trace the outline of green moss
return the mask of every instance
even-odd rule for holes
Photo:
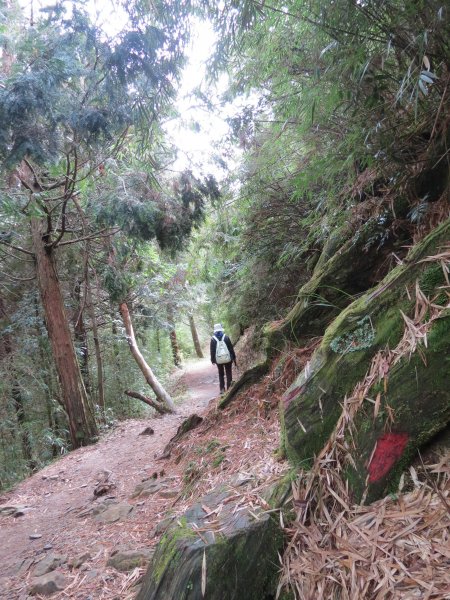
[[[440,263],[432,263],[430,267],[423,272],[419,280],[419,286],[423,293],[428,296],[433,293],[434,293],[437,288],[445,284],[445,279],[442,267]]]
[[[397,463],[390,468],[387,474],[378,481],[370,484],[367,498],[369,502],[387,493],[395,492],[402,473],[417,455],[417,450],[424,446],[448,425],[450,418],[450,391],[448,387],[448,368],[443,367],[443,360],[447,362],[450,351],[450,314],[435,321],[428,336],[428,347],[422,346],[420,354],[416,352],[412,357],[406,356],[390,370],[386,391],[383,383],[376,384],[369,392],[369,396],[374,398],[381,393],[382,403],[378,418],[373,420],[373,405],[366,404],[360,409],[354,422],[352,441],[357,447],[352,453],[356,463],[356,468],[348,467],[345,474],[356,498],[360,498],[364,490],[368,462],[378,438],[387,431],[407,432],[409,439],[408,443]],[[383,410],[388,404],[394,414],[394,423],[387,420],[388,410]]]
[[[220,452],[221,453],[216,453],[211,463],[213,468],[217,468],[224,460],[226,458],[224,453]]]
[[[335,353],[344,354],[361,350],[369,347],[373,344],[375,337],[375,331],[368,316],[365,316],[356,323],[356,329],[341,336],[338,336],[330,341],[330,347]]]
[[[217,448],[221,446],[221,442],[220,441],[216,439],[213,439],[209,441],[205,448],[205,452],[207,453],[211,453],[212,452]]]
[[[296,480],[298,475],[296,469],[292,468],[278,481],[263,492],[263,496],[264,498],[271,508],[282,508],[285,504],[287,499],[291,492],[292,482]]]
[[[155,582],[158,583],[166,570],[170,563],[175,564],[181,555],[181,551],[178,544],[183,540],[197,537],[194,531],[188,525],[185,517],[181,517],[177,522],[177,527],[172,528],[163,535],[158,546],[158,552],[156,560],[152,563],[152,576]]]

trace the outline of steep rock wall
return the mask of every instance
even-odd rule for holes
[[[379,285],[365,294],[341,312],[327,329],[321,344],[310,363],[284,395],[282,414],[285,446],[290,460],[297,465],[311,464],[329,437],[341,414],[345,396],[350,396],[358,382],[364,378],[374,356],[383,348],[396,346],[403,335],[405,323],[402,313],[409,315],[414,311],[416,283],[428,295],[439,295],[439,289],[446,282],[441,264],[423,261],[428,256],[439,253],[450,240],[450,221],[447,220],[411,250],[403,264],[394,269]],[[410,364],[406,359],[395,367],[388,388],[389,394],[384,390],[387,404],[391,403],[400,420],[390,429],[401,434],[394,443],[394,437],[384,439],[383,444],[396,446],[398,455],[389,469],[389,473],[406,452],[409,456],[448,422],[448,373],[442,358],[448,350],[446,338],[440,331],[446,328],[447,318],[435,323],[430,334],[430,343],[424,358],[426,363],[429,353],[429,365],[420,362],[420,355],[414,356]],[[360,441],[350,453],[361,460],[355,462],[358,466],[351,471],[355,494],[361,497],[364,479],[371,478],[373,498],[385,490],[390,476],[386,472],[376,480],[367,472],[368,452],[375,452],[374,445],[382,437],[382,423],[376,426],[361,417],[361,423],[355,422],[356,436]],[[423,411],[417,423],[412,418],[407,425],[405,413],[413,414],[417,411]],[[439,368],[443,368],[447,376],[439,376]],[[448,302],[448,298],[443,291],[441,301]],[[373,389],[370,396],[376,395],[379,390]],[[430,409],[423,418],[427,404]]]

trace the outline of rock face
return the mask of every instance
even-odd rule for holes
[[[342,311],[327,329],[321,343],[310,363],[284,395],[283,409],[284,441],[289,458],[296,465],[308,464],[324,445],[341,414],[344,398],[351,395],[357,384],[362,381],[376,356],[380,359],[380,383],[367,390],[366,396],[376,402],[379,410],[375,416],[374,405],[367,401],[357,415],[352,439],[348,441],[348,452],[354,465],[348,469],[349,482],[357,500],[361,497],[366,479],[369,486],[367,499],[372,499],[384,493],[399,478],[399,470],[417,450],[447,424],[450,418],[450,392],[448,384],[450,340],[450,313],[444,311],[429,330],[427,347],[390,365],[379,353],[387,347],[394,349],[402,337],[406,326],[403,315],[414,315],[416,300],[416,282],[425,295],[439,304],[448,303],[448,298],[441,288],[446,284],[441,262],[423,261],[429,256],[439,253],[450,237],[450,222],[446,221],[412,250],[403,264],[395,269],[378,285]],[[427,311],[425,307],[423,321],[427,321]]]
[[[283,349],[287,339],[295,342],[297,346],[305,345],[311,337],[321,336],[332,319],[352,301],[352,296],[362,293],[374,286],[379,280],[388,263],[387,256],[394,249],[398,255],[403,238],[391,236],[383,241],[383,251],[377,249],[381,236],[386,234],[387,226],[394,218],[393,212],[385,215],[385,221],[370,220],[353,235],[347,223],[338,231],[331,235],[309,281],[300,289],[296,304],[284,319],[266,327],[267,349],[269,356]],[[396,209],[397,217],[401,209],[399,205]]]
[[[162,539],[147,572],[137,600],[165,600],[169,599],[186,600],[222,600],[236,598],[248,600],[262,600],[272,597],[274,583],[278,569],[278,553],[283,543],[281,530],[270,514],[252,510],[257,519],[247,509],[233,512],[234,504],[225,502],[231,497],[229,489],[221,489],[208,494],[186,512],[176,525],[169,527]],[[202,592],[202,569],[205,588],[205,596]],[[219,506],[223,506],[218,515],[214,512]]]
[[[450,310],[446,315],[436,321],[428,333],[427,348],[423,348],[420,354],[415,352],[411,359],[407,356],[391,369],[386,388],[383,383],[379,383],[370,390],[370,398],[380,397],[380,410],[375,420],[373,407],[366,404],[355,419],[354,447],[352,454],[354,465],[348,465],[346,475],[356,496],[361,497],[367,481],[367,500],[370,501],[397,489],[397,483],[402,473],[417,455],[417,450],[430,440],[450,422],[450,393],[449,384],[450,362]],[[393,413],[394,422],[386,427],[389,417],[387,410]]]

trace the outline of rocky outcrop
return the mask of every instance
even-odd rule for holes
[[[273,597],[274,586],[278,569],[278,553],[283,543],[281,529],[272,515],[257,508],[235,510],[232,491],[228,488],[222,488],[209,494],[193,505],[177,523],[169,527],[162,539],[146,575],[137,600],[165,600],[173,597],[179,600],[220,600],[238,598],[249,600],[262,600]]]
[[[340,229],[332,234],[324,248],[311,278],[299,291],[296,304],[284,319],[267,325],[265,330],[268,356],[273,356],[284,348],[287,341],[292,341],[297,346],[304,346],[312,337],[321,336],[332,320],[360,294],[373,287],[385,275],[389,262],[386,257],[395,249],[397,256],[402,254],[401,246],[406,240],[392,235],[389,231],[388,225],[394,217],[391,212],[385,214],[367,221],[365,225],[352,234],[348,224],[343,225]]]
[[[371,388],[369,394],[370,398],[378,399],[379,405],[376,418],[373,404],[366,402],[355,417],[351,452],[352,459],[344,473],[356,498],[361,498],[364,493],[367,502],[396,491],[401,474],[417,456],[417,451],[450,423],[450,393],[449,384],[450,362],[450,309],[434,322],[427,335],[427,345],[411,357],[406,356],[390,370],[385,384],[384,380]]]
[[[284,395],[283,410],[284,443],[290,460],[297,465],[309,465],[327,441],[342,412],[344,399],[352,395],[356,385],[363,380],[379,352],[388,347],[392,349],[399,343],[408,324],[403,315],[413,316],[419,289],[436,304],[448,302],[448,297],[442,289],[446,282],[441,263],[424,260],[431,255],[439,253],[450,238],[450,221],[446,221],[412,250],[402,265],[398,266],[381,283],[344,309],[327,329],[321,344],[308,365]],[[444,311],[428,330],[428,347],[410,357],[406,356],[390,364],[388,360],[381,364],[380,383],[369,388],[367,395],[376,405],[378,411],[374,419],[374,404],[368,401],[357,415],[347,449],[353,467],[348,469],[349,482],[357,498],[361,497],[367,479],[369,500],[383,493],[398,479],[400,470],[420,446],[446,425],[449,419],[450,394],[444,373],[449,373],[442,363],[450,351],[449,315]],[[429,318],[426,308],[422,320]]]

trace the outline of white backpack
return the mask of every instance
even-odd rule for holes
[[[216,348],[216,364],[223,364],[231,362],[231,357],[230,352],[225,342],[224,335],[221,340],[214,336],[212,337],[217,341]]]

